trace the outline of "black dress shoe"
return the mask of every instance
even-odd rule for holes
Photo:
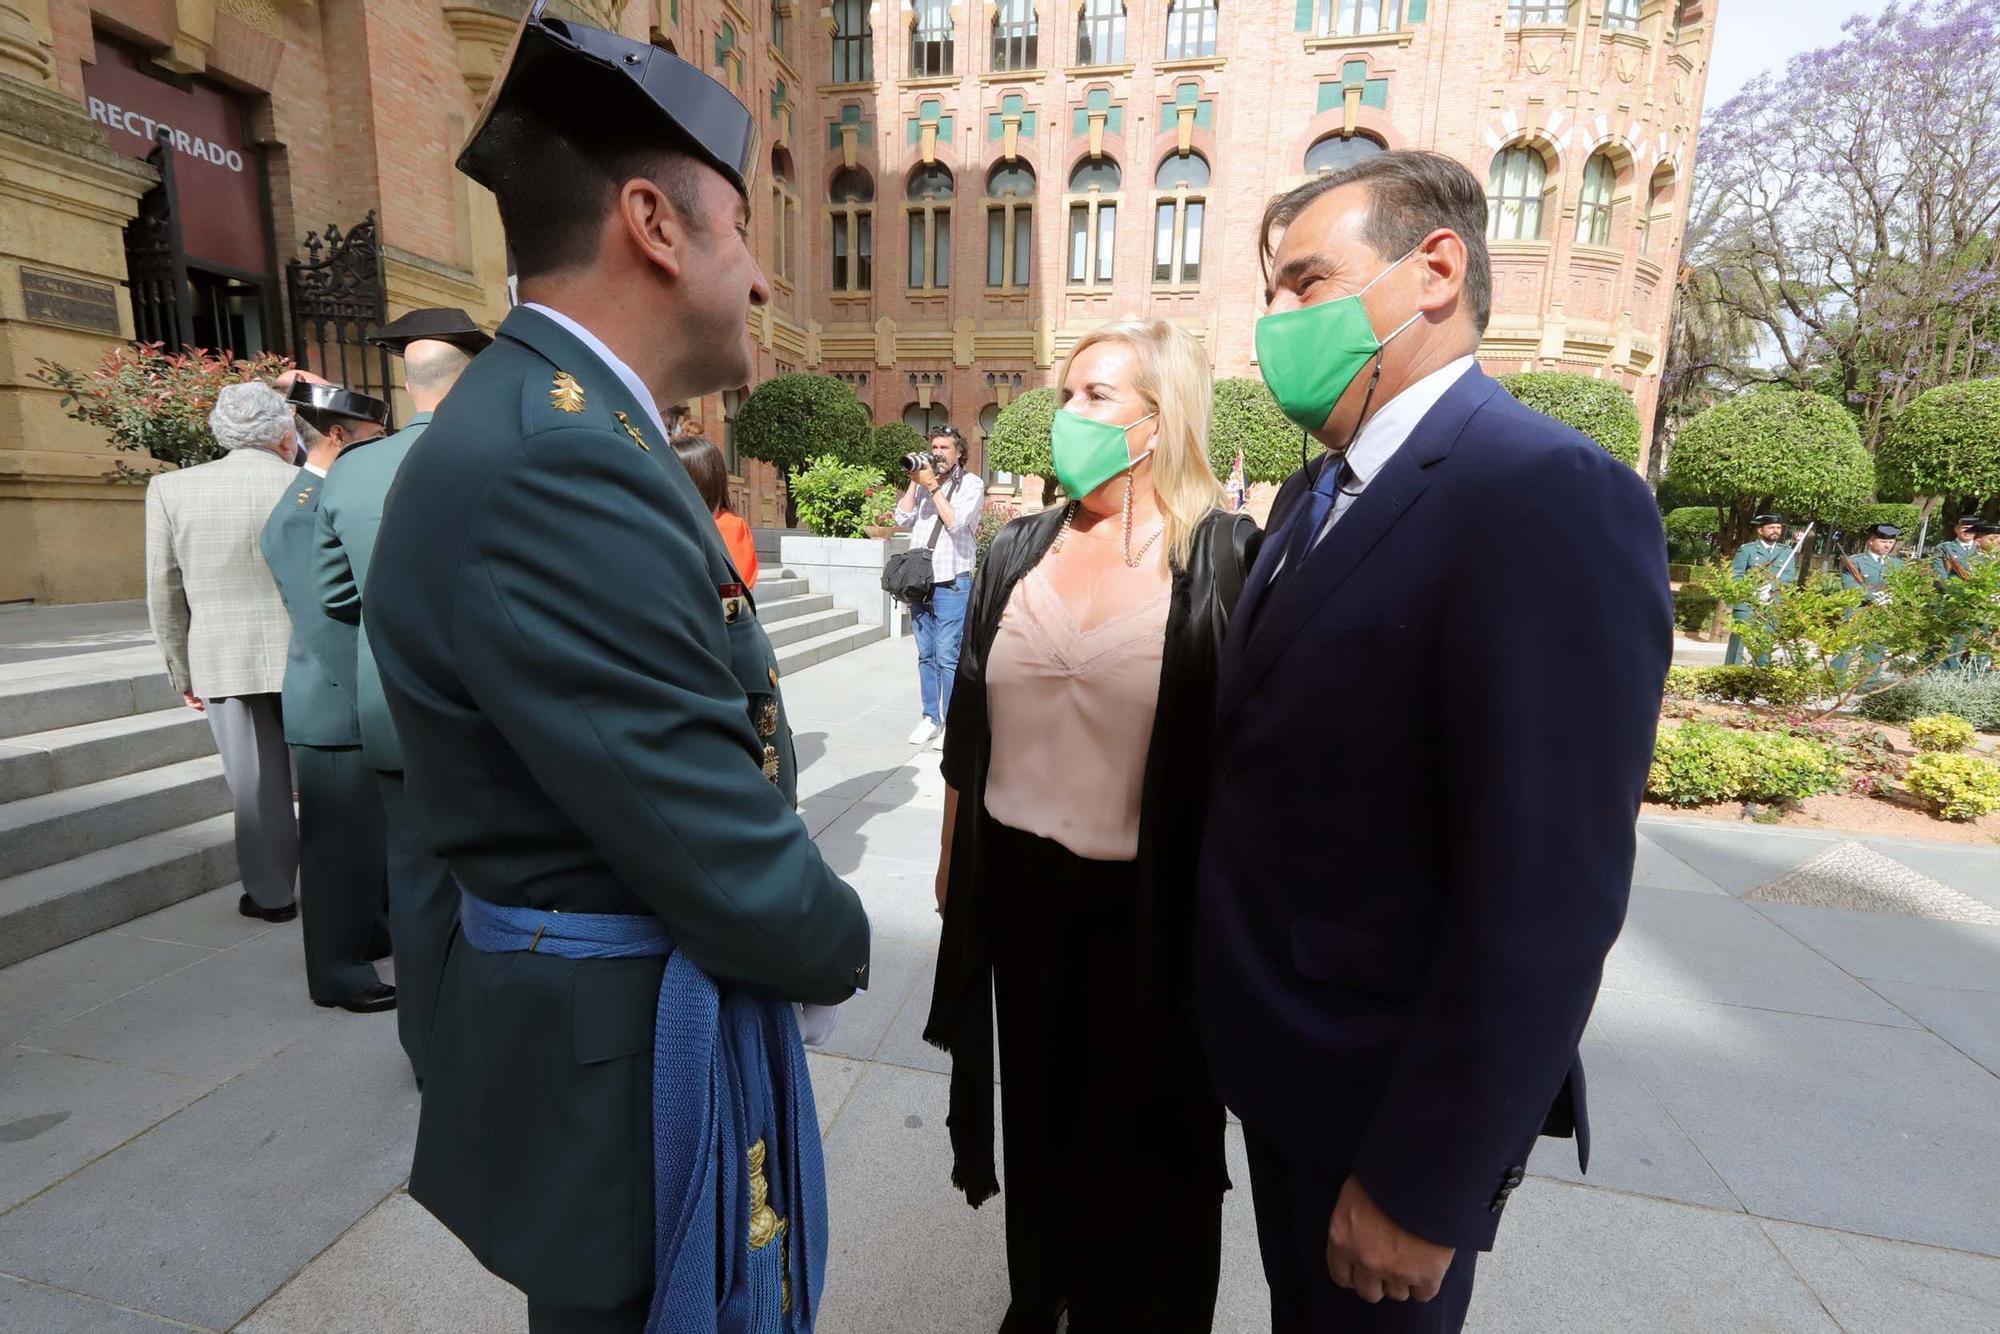
[[[265,908],[255,902],[246,892],[241,895],[237,907],[240,915],[273,923],[282,923],[294,920],[299,915],[296,901],[278,908]]]
[[[316,1002],[321,1008],[339,1008],[357,1014],[378,1013],[396,1008],[396,988],[391,984],[379,983],[339,1002]]]

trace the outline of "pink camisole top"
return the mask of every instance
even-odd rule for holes
[[[1010,827],[1055,841],[1082,858],[1130,862],[1137,854],[1143,779],[1158,702],[1170,589],[1089,629],[1081,628],[1038,567],[1016,584],[988,656],[985,680],[991,740],[985,807],[991,817]]]

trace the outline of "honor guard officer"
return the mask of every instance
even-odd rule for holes
[[[670,446],[659,407],[749,382],[748,317],[769,291],[747,242],[751,176],[758,157],[753,115],[724,87],[665,49],[529,10],[458,166],[495,195],[522,296],[398,470],[364,588],[370,639],[405,758],[409,803],[427,848],[446,859],[463,895],[432,1024],[410,1191],[496,1273],[526,1291],[531,1330],[810,1331],[820,1301],[827,1236],[819,1141],[794,1002],[840,1003],[867,981],[870,928],[857,894],[828,869],[794,809],[795,776],[772,652],[707,510]]]
[[[1740,546],[1732,561],[1732,574],[1737,580],[1763,570],[1773,582],[1757,601],[1764,604],[1777,595],[1775,582],[1781,570],[1787,569],[1794,547],[1780,540],[1785,532],[1784,517],[1774,514],[1760,514],[1753,519],[1757,538]],[[1742,660],[1744,649],[1740,634],[1733,631],[1726,650],[1725,665],[1736,665]],[[1753,613],[1753,604],[1747,602],[1732,606],[1732,620],[1739,625],[1749,621]],[[1768,657],[1759,657],[1756,666],[1769,666]]]
[[[429,1031],[444,954],[457,913],[457,892],[444,861],[424,848],[408,808],[404,777],[405,761],[387,706],[369,639],[370,627],[360,592],[367,577],[387,492],[406,456],[425,431],[436,408],[475,354],[493,341],[460,309],[417,309],[367,336],[367,341],[402,356],[405,385],[416,413],[400,431],[361,450],[344,455],[323,484],[317,518],[314,598],[327,615],[358,629],[352,672],[362,752],[386,822],[388,854],[388,903],[401,1001],[398,1017],[399,1038],[420,1085],[425,1075],[425,1038]]]
[[[1953,538],[1939,543],[1933,550],[1933,570],[1938,578],[1962,578],[1969,567],[1968,563],[1976,549],[1973,530],[1980,520],[1977,514],[1963,514],[1955,521]]]
[[[322,611],[312,581],[314,528],[327,469],[344,450],[379,436],[390,416],[387,402],[337,386],[295,378],[288,396],[307,448],[305,464],[264,525],[259,544],[292,621],[282,693],[283,736],[291,748],[299,803],[299,882],[308,991],[314,1003],[364,1014],[396,1007],[397,989],[383,982],[374,965],[386,934],[384,918],[384,832],[380,806],[361,758],[359,728],[351,680],[355,638],[353,628],[328,618]]]
[[[1885,523],[1873,525],[1866,530],[1864,549],[1854,555],[1842,558],[1842,586],[1847,589],[1860,588],[1866,590],[1870,602],[1887,602],[1890,596],[1885,581],[1888,572],[1903,567],[1902,559],[1891,554],[1903,531],[1897,526]]]

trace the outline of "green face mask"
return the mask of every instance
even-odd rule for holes
[[[1056,412],[1050,431],[1054,470],[1063,492],[1072,499],[1080,499],[1152,454],[1150,448],[1135,459],[1130,457],[1127,436],[1128,431],[1157,415],[1152,412],[1124,426],[1103,422],[1066,410]]]
[[[1394,338],[1421,317],[1421,311],[1382,339],[1377,338],[1359,297],[1410,256],[1413,250],[1389,265],[1356,292],[1336,299],[1260,317],[1255,326],[1255,343],[1261,375],[1287,417],[1310,433],[1323,427],[1343,394],[1362,369]]]

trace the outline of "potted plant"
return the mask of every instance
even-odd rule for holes
[[[867,489],[867,508],[864,515],[863,534],[867,538],[879,540],[893,537],[899,531],[895,516],[897,496],[893,486],[880,485]]]

